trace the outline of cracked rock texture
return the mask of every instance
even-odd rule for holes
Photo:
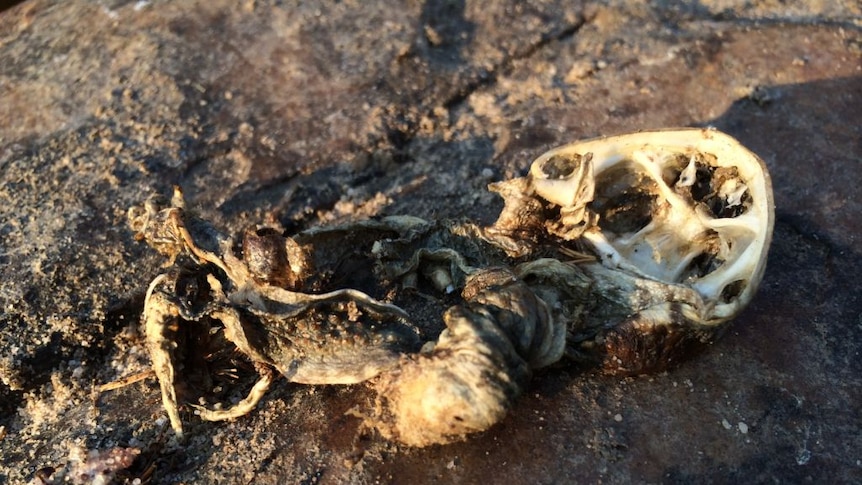
[[[0,455],[0,483],[85,482],[100,472],[121,482],[140,477],[155,483],[475,483],[504,478],[511,483],[611,482],[862,482],[862,292],[860,240],[862,229],[862,7],[857,0],[748,2],[739,0],[594,1],[466,2],[264,2],[30,1],[0,13]],[[125,209],[178,183],[201,215],[234,232],[273,216],[291,230],[378,215],[404,214],[492,221],[503,203],[485,189],[487,183],[522,174],[534,157],[551,147],[581,138],[663,127],[712,125],[736,137],[764,159],[772,174],[777,210],[774,241],[764,282],[753,304],[706,353],[665,374],[620,380],[565,366],[542,371],[503,423],[462,443],[416,450],[393,445],[361,427],[348,410],[373,398],[364,386],[300,386],[280,380],[256,412],[230,423],[204,423],[186,412],[190,441],[178,446],[166,425],[157,384],[151,379],[97,395],[96,386],[148,369],[138,324],[145,287],[163,262],[125,227]]]

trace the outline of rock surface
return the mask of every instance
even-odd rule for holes
[[[504,475],[511,483],[610,482],[855,482],[862,480],[862,359],[862,255],[858,248],[862,225],[862,114],[862,7],[853,0],[795,2],[661,1],[638,7],[622,0],[505,2],[425,1],[392,8],[389,2],[207,2],[202,4],[114,0],[58,2],[30,0],[0,14],[0,482],[86,481],[103,469],[119,481],[143,477],[157,483],[479,482]],[[774,241],[763,286],[753,304],[705,354],[665,374],[619,380],[564,367],[542,372],[503,423],[463,443],[413,450],[387,443],[346,412],[372,397],[364,386],[301,386],[280,381],[255,413],[230,423],[204,423],[188,415],[190,441],[181,445],[171,438],[153,379],[97,395],[96,386],[148,369],[138,325],[146,283],[159,272],[160,258],[134,239],[125,225],[125,209],[178,183],[201,214],[233,232],[273,216],[292,230],[375,215],[409,214],[427,218],[465,216],[489,223],[503,205],[484,186],[523,173],[533,158],[552,146],[583,138],[659,127],[709,125],[733,135],[764,159],[772,172],[777,211]]]

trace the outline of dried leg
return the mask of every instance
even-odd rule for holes
[[[275,378],[276,374],[269,366],[262,364],[256,365],[260,378],[248,393],[247,397],[228,409],[220,410],[211,410],[201,406],[193,406],[196,410],[195,414],[199,415],[203,420],[210,421],[219,421],[237,418],[245,415],[251,412],[260,401],[268,390]]]
[[[163,274],[155,278],[150,285],[147,292],[144,308],[144,321],[147,345],[152,361],[153,370],[158,378],[161,390],[163,405],[168,415],[172,427],[178,438],[182,437],[183,431],[178,409],[178,402],[174,385],[175,373],[171,358],[176,345],[173,336],[178,320],[179,312],[176,307],[158,287],[168,282],[168,275]]]

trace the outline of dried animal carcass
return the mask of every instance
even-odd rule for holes
[[[387,436],[413,446],[450,442],[498,423],[527,384],[532,370],[566,359],[629,375],[662,369],[711,342],[721,325],[738,314],[751,300],[762,278],[773,225],[773,202],[769,177],[763,162],[729,136],[709,129],[681,129],[616,136],[566,145],[539,156],[527,176],[491,185],[506,201],[498,221],[488,228],[467,222],[427,221],[403,215],[286,235],[271,229],[248,230],[241,241],[234,241],[187,212],[179,195],[166,207],[151,202],[130,211],[130,223],[142,239],[174,260],[186,259],[150,284],[144,314],[150,351],[174,429],[181,433],[171,332],[177,321],[213,320],[224,326],[224,335],[257,365],[262,377],[247,399],[226,411],[201,411],[205,419],[229,419],[249,412],[272,381],[272,368],[294,381],[315,384],[358,382],[369,378],[381,397],[366,420]],[[406,312],[385,298],[409,298],[421,284],[445,295],[457,292],[461,299],[442,313],[446,329],[421,344]],[[338,274],[342,262],[353,257],[338,242],[346,237],[361,242],[371,275]],[[376,299],[350,285],[372,289]]]

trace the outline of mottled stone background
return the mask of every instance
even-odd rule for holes
[[[857,0],[763,1],[730,0],[463,2],[274,2],[55,1],[29,0],[0,13],[0,455],[0,482],[19,483],[79,478],[101,458],[116,457],[117,481],[142,477],[154,483],[357,483],[765,482],[862,482],[862,253],[858,250],[862,217],[862,6]],[[157,384],[151,379],[96,396],[95,386],[147,369],[138,323],[145,287],[163,262],[125,227],[126,208],[178,183],[201,214],[233,232],[273,216],[291,229],[390,213],[493,220],[502,203],[484,189],[489,182],[522,174],[533,158],[552,146],[587,137],[662,127],[712,125],[738,138],[764,159],[772,173],[777,209],[774,241],[762,290],[752,305],[707,353],[665,374],[617,380],[567,367],[542,372],[503,423],[463,443],[417,450],[387,443],[344,412],[373,398],[363,386],[313,387],[279,381],[258,411],[232,423],[203,423],[186,413],[191,440],[179,447],[165,424]]]

